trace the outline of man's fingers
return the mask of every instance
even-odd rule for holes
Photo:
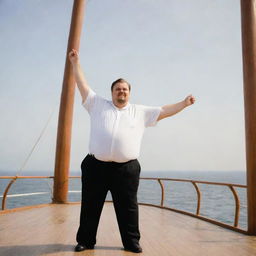
[[[74,49],[72,49],[69,53],[68,55],[70,59],[73,58],[78,58],[78,52]]]
[[[191,100],[192,104],[195,102],[195,97],[192,96],[190,100]]]
[[[78,52],[74,49],[72,49],[69,53],[69,55],[74,55],[72,56],[77,55],[78,55]]]
[[[190,95],[188,95],[186,99],[189,105],[190,104],[194,104],[195,100],[195,99],[194,95],[193,97],[191,93]]]

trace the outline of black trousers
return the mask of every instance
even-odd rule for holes
[[[138,215],[137,192],[139,183],[139,179],[141,167],[137,159],[129,161],[125,163],[107,162],[100,161],[91,155],[87,155],[81,164],[82,174],[82,197],[80,217],[80,225],[77,234],[76,239],[79,244],[90,246],[94,245],[96,242],[96,237],[99,220],[108,190],[110,191],[113,199],[114,206],[122,241],[124,247],[131,247],[139,243],[140,235],[138,221]]]

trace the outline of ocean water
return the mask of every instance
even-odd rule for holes
[[[218,186],[202,184],[197,184],[201,192],[201,204],[200,215],[208,217],[232,225],[234,221],[235,207],[235,201],[232,193],[228,187],[224,186]],[[6,209],[51,202],[53,181],[49,179],[19,179],[14,183],[9,191],[7,200]],[[141,177],[160,177],[165,178],[188,179],[228,183],[232,183],[246,185],[246,176],[245,172],[239,171],[183,171],[157,171],[151,172],[141,171]],[[196,191],[191,183],[171,181],[163,181],[165,189],[165,199],[164,204],[165,206],[195,213],[197,205],[197,196]],[[157,181],[141,179],[138,194],[138,201],[142,203],[147,203],[160,205],[161,199],[161,188]],[[247,213],[246,188],[235,188],[239,196],[240,202],[240,209],[239,228],[247,229]],[[80,179],[70,179],[69,186],[69,201],[76,202],[81,200],[81,183]],[[0,179],[0,195],[2,200],[2,195],[6,187],[10,180],[6,180]],[[0,176],[11,175],[10,173],[0,172]],[[38,173],[37,171],[36,175],[53,175],[48,173]],[[109,192],[106,199],[111,201],[111,196]],[[35,173],[24,173],[21,175],[35,175]],[[18,194],[25,194],[29,193],[32,195],[14,196]],[[77,172],[70,175],[81,175]]]

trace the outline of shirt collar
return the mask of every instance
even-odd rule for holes
[[[114,105],[113,101],[110,101],[111,105],[117,110],[121,111],[126,109],[129,108],[130,104],[129,101],[126,106],[122,108],[119,108]]]

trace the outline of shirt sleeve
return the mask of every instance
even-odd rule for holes
[[[82,105],[90,114],[96,106],[100,104],[102,100],[100,96],[99,96],[90,88],[89,87],[89,92],[86,99],[82,102]]]
[[[144,114],[144,119],[145,127],[155,126],[157,124],[157,120],[160,114],[162,108],[160,107],[155,107],[143,106]]]

